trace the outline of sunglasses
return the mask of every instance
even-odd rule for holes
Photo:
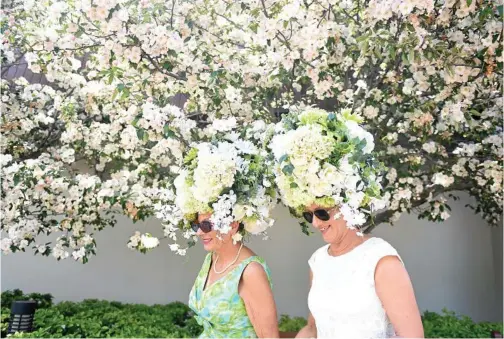
[[[327,210],[319,209],[312,212],[308,212],[310,211],[303,212],[303,216],[307,222],[312,223],[313,221],[313,215],[314,215],[319,219],[323,221],[328,221],[330,218],[329,212]]]
[[[203,231],[201,232],[207,233],[213,230],[213,225],[210,221],[206,220],[205,220],[200,223],[191,223],[191,227],[195,233],[196,232],[200,229]]]

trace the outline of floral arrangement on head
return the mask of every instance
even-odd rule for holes
[[[277,195],[274,183],[273,160],[266,148],[274,132],[274,124],[268,125],[260,120],[236,129],[235,123],[229,124],[218,121],[209,127],[215,129],[209,132],[212,136],[211,140],[194,144],[186,153],[183,164],[171,187],[167,188],[160,200],[155,206],[156,216],[164,222],[165,235],[177,242],[177,232],[182,231],[184,238],[189,239],[189,248],[197,239],[190,224],[198,219],[198,214],[211,213],[210,221],[213,225],[213,229],[225,234],[231,230],[231,224],[236,221],[243,225],[233,237],[233,241],[240,241],[245,235],[262,235],[266,237],[266,230],[275,223],[270,214],[277,201]],[[178,242],[170,245],[171,249],[181,255],[186,254],[186,248],[182,248]]]
[[[338,206],[339,212],[336,216],[343,216],[349,228],[358,228],[364,225],[375,211],[385,207],[386,198],[382,197],[381,174],[385,167],[373,157],[374,141],[372,135],[359,125],[361,117],[351,114],[351,110],[343,110],[339,113],[329,112],[321,109],[308,107],[295,110],[284,116],[278,124],[270,146],[275,158],[275,179],[283,202],[296,217],[300,217],[307,206],[314,204],[326,208]],[[307,232],[306,224],[302,223],[304,232]]]

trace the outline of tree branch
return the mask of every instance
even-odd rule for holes
[[[276,38],[282,42],[289,51],[292,51],[291,47],[290,47],[287,39],[284,34],[280,31],[277,31],[277,33]],[[302,57],[300,57],[300,61],[305,64],[313,68],[315,68],[315,66],[311,64],[311,63],[307,61]],[[282,38],[279,37],[280,34]]]
[[[349,14],[343,9],[340,10],[346,15],[344,16],[346,16],[353,21],[354,21],[358,26],[359,22]]]
[[[243,31],[244,31],[244,29],[234,22],[225,16],[219,13],[215,12],[216,14],[217,15],[223,18],[230,23],[235,27],[240,30]]]
[[[184,77],[179,76],[171,72],[163,70],[155,60],[147,53],[142,49],[142,53],[151,63],[160,73],[165,74],[174,78],[181,81],[185,81],[188,80]]]
[[[173,18],[174,14],[175,2],[177,0],[172,0],[171,16],[170,17],[170,26],[172,30],[173,28]]]
[[[262,8],[263,8],[263,12],[266,17],[267,18],[269,19],[270,17],[268,13],[265,5],[265,1],[263,0],[261,0]]]
[[[73,48],[58,49],[61,51],[79,51],[84,49],[96,47],[100,47],[104,45],[101,44],[93,44],[95,45],[84,46]]]

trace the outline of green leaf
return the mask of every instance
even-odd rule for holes
[[[504,9],[503,7],[504,5],[500,5],[496,7],[498,8],[497,9],[500,17],[504,16],[503,15]]]
[[[475,116],[479,116],[477,117],[481,116],[481,113],[474,109],[471,109],[470,111],[471,115]]]
[[[365,139],[363,139],[359,141],[358,142],[356,146],[357,150],[361,152],[362,152],[362,151],[365,147],[367,143]]]
[[[412,63],[415,61],[415,52],[412,48],[412,50],[410,50],[410,52],[408,56],[408,60],[411,64]]]
[[[307,224],[306,222],[300,222],[301,229],[304,234],[309,236],[311,234],[310,229],[310,228]]]
[[[291,175],[293,173],[294,167],[293,165],[289,163],[289,164],[285,166],[282,168],[282,172],[286,175]]]
[[[125,89],[125,85],[121,83],[122,84],[118,84],[117,87],[118,91],[123,91]]]
[[[373,51],[374,56],[378,57],[376,58],[381,58],[382,54],[381,52],[381,48],[378,46],[376,46]]]
[[[163,68],[169,71],[172,71],[173,70],[173,66],[170,62],[166,61],[162,64],[162,66]]]
[[[144,130],[142,129],[137,129],[137,137],[141,140],[143,140],[145,134],[146,134]]]
[[[327,119],[330,121],[332,121],[336,119],[336,115],[332,112],[328,115]]]
[[[131,125],[132,123],[132,126],[136,127],[137,124],[140,118],[141,117],[137,117],[132,121]]]
[[[130,92],[131,91],[127,88],[123,88],[125,89],[121,92],[123,93],[121,97],[123,99],[127,98],[129,96]]]
[[[472,4],[472,0],[466,0],[466,3],[468,7]]]
[[[409,64],[408,58],[406,54],[404,53],[402,53],[401,57],[404,64],[407,65]]]
[[[396,52],[397,52],[394,46],[390,46],[389,49],[390,56],[391,56],[394,60],[396,56]]]
[[[288,154],[285,154],[281,156],[278,161],[279,161],[280,165],[284,160],[285,162],[288,158]]]
[[[259,27],[258,23],[255,22],[249,25],[249,29],[255,33],[257,33],[258,27]]]
[[[367,53],[369,46],[369,42],[370,41],[366,40],[361,44],[361,52],[363,55]]]
[[[163,131],[165,136],[165,137],[170,138],[175,137],[175,132],[171,130],[169,124],[166,124],[164,127]]]
[[[113,101],[115,100],[119,92],[117,89],[115,89],[111,99]]]
[[[290,185],[290,188],[295,188],[300,187],[294,182],[293,181]]]

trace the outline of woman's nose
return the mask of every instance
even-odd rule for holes
[[[201,237],[204,233],[202,232],[201,228],[198,227],[196,234],[196,235]]]
[[[315,216],[313,216],[313,218],[312,225],[317,228],[320,228],[324,226],[322,221]]]

